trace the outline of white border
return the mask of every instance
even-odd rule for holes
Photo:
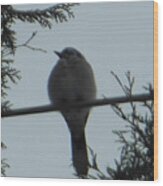
[[[22,4],[31,3],[53,3],[58,2],[56,3],[60,2],[58,3],[63,2],[109,2],[107,1],[115,2],[132,1],[130,2],[135,1],[153,1],[151,0],[100,0],[102,1],[98,0],[46,0],[48,1],[44,0],[22,0],[24,1],[20,0],[1,0],[1,4],[20,4],[24,3]],[[157,3],[158,0],[156,0]]]

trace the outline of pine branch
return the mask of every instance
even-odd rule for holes
[[[24,22],[26,21],[31,23],[35,23],[38,22],[41,26],[50,28],[52,27],[51,20],[53,19],[57,22],[55,23],[62,22],[60,23],[69,21],[68,20],[68,18],[72,18],[74,17],[74,13],[71,10],[72,7],[79,4],[76,3],[67,3],[63,4],[57,4],[48,8],[41,10],[40,9],[24,11],[14,9],[12,6],[2,6],[2,12],[6,12],[5,13],[7,12],[3,10],[6,8],[9,12],[11,14],[7,16],[12,17],[12,20],[20,20]]]

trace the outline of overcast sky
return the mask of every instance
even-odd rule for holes
[[[42,48],[48,53],[35,52],[25,48],[18,48],[15,57],[15,67],[21,71],[22,78],[17,85],[13,86],[9,92],[9,98],[13,104],[13,108],[20,108],[48,104],[47,85],[48,77],[53,67],[58,60],[53,51],[56,50],[60,51],[67,46],[72,46],[81,51],[91,65],[94,71],[98,92],[98,98],[124,95],[114,77],[109,72],[114,71],[121,79],[125,84],[125,74],[128,70],[135,78],[135,84],[134,93],[143,93],[144,91],[142,87],[148,83],[153,83],[153,2],[124,2],[122,3],[90,3],[82,4],[73,8],[75,18],[70,20],[66,23],[58,24],[54,23],[52,30],[42,28],[37,24],[32,24],[17,22],[13,27],[17,34],[17,43],[20,44],[28,40],[34,31],[37,31],[37,36],[30,42],[31,46]],[[54,177],[73,177],[73,169],[71,165],[71,154],[69,134],[65,121],[60,114],[56,113],[50,113],[10,118],[2,120],[2,140],[6,143],[8,147],[2,155],[3,157],[7,158],[11,168],[6,172],[9,176]],[[88,144],[97,154],[99,165],[103,171],[107,165],[114,166],[114,158],[119,157],[118,144],[115,143],[116,137],[111,131],[122,128],[124,123],[114,114],[110,107],[106,107],[94,108],[88,121],[86,131]],[[51,5],[21,5],[13,7],[20,9],[27,9],[44,8]]]

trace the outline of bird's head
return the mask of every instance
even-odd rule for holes
[[[71,47],[66,47],[68,48],[65,48],[62,52],[54,51],[55,53],[59,58],[69,60],[75,58],[79,58],[84,59],[84,56],[77,50]]]

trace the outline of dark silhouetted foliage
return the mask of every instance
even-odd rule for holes
[[[137,103],[131,102],[120,106],[120,105],[116,104],[111,106],[116,115],[126,122],[126,123],[122,130],[114,131],[112,132],[118,136],[117,142],[121,144],[121,148],[120,159],[115,161],[115,168],[107,167],[107,171],[108,175],[106,175],[99,170],[98,164],[96,160],[96,154],[92,153],[92,162],[90,167],[97,171],[97,175],[89,175],[88,178],[99,179],[127,180],[154,180],[154,119],[153,100],[149,101],[145,101],[141,103]],[[123,84],[116,74],[112,73],[114,77],[115,77],[126,96],[131,97],[133,93],[134,78],[132,78],[129,72],[126,74],[128,85],[123,85]],[[151,85],[147,86],[149,87],[144,87],[145,91],[148,91],[149,94],[153,95],[153,89]]]
[[[2,96],[1,101],[2,112],[9,110],[11,105],[9,100],[7,100],[7,91],[10,87],[12,83],[17,83],[17,81],[21,78],[20,73],[14,66],[14,55],[16,51],[16,48],[22,46],[35,50],[35,48],[30,46],[28,46],[28,44],[32,39],[35,35],[37,33],[33,33],[29,40],[28,40],[22,45],[17,46],[16,39],[16,32],[12,29],[12,25],[16,24],[16,21],[19,20],[25,23],[25,22],[32,23],[39,23],[42,27],[46,27],[50,29],[52,27],[52,23],[53,19],[56,23],[68,21],[68,18],[73,18],[74,16],[73,12],[71,10],[73,6],[78,5],[74,3],[65,3],[63,4],[57,4],[48,8],[41,10],[37,9],[35,10],[25,11],[17,10],[11,5],[2,5],[1,8],[1,98]],[[2,159],[1,162],[2,166],[1,167],[1,172],[4,177],[5,175],[5,168],[9,167],[9,166],[6,162],[6,160]],[[44,51],[45,50],[39,49],[36,50]],[[1,145],[1,149],[3,145]]]

